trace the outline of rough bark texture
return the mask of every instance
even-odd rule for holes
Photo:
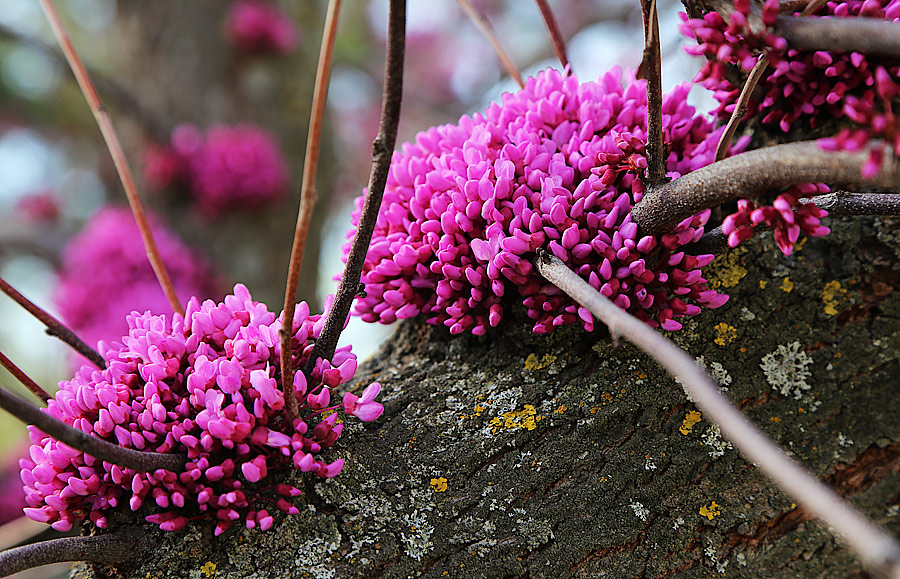
[[[200,523],[173,534],[147,529],[163,541],[153,557],[116,570],[125,578],[256,577],[711,577],[862,577],[858,564],[830,535],[723,443],[707,420],[697,415],[678,384],[630,345],[615,349],[607,336],[566,327],[549,336],[532,335],[528,321],[511,317],[486,337],[449,336],[446,330],[409,322],[358,375],[360,384],[377,379],[384,385],[385,415],[372,427],[351,423],[332,458],[347,457],[345,471],[332,481],[306,481],[301,515],[282,517],[268,533],[235,528],[214,539],[211,525]],[[733,298],[718,311],[706,311],[671,336],[710,368],[745,412],[805,464],[888,529],[900,530],[900,425],[900,398],[894,393],[900,374],[900,298],[892,291],[900,278],[900,247],[896,220],[862,219],[835,224],[832,236],[809,240],[789,259],[778,253],[768,235],[718,259],[710,278]],[[108,576],[108,570],[81,565],[74,576],[95,579]]]

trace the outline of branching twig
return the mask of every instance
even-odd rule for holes
[[[51,0],[39,0],[48,22],[90,107],[112,157],[116,170],[121,181],[144,244],[148,259],[174,312],[184,314],[183,306],[178,298],[165,265],[161,259],[136,188],[134,178],[108,113],[102,104],[82,62],[66,32]]]
[[[791,48],[808,51],[824,50],[829,51],[850,51],[891,56],[900,56],[900,23],[870,18],[828,18],[779,16],[774,28],[775,33],[785,38]]]
[[[543,251],[534,261],[537,271],[608,326],[613,335],[624,337],[652,357],[683,384],[704,414],[712,420],[749,461],[753,463],[791,497],[833,528],[856,553],[867,568],[889,577],[900,578],[900,546],[894,540],[796,462],[790,458],[723,396],[714,382],[688,355],[663,336],[604,297],[557,258]]]
[[[150,472],[160,469],[181,473],[187,458],[181,455],[139,451],[125,448],[105,441],[66,424],[39,409],[23,398],[0,387],[0,407],[24,423],[34,425],[48,435],[76,449],[103,461],[140,472]]]
[[[646,78],[647,110],[647,145],[648,167],[647,171],[648,185],[652,186],[665,181],[666,165],[666,156],[663,138],[662,115],[662,89],[660,43],[656,0],[641,0],[641,4],[644,29],[645,45],[642,62],[638,70],[637,78]]]
[[[737,128],[747,111],[750,99],[760,80],[767,69],[769,64],[769,57],[765,54],[763,54],[748,75],[738,98],[731,116],[717,146],[715,160],[718,161],[724,159]]]
[[[80,339],[69,329],[53,316],[33,303],[7,283],[4,279],[0,278],[0,290],[33,316],[45,325],[47,334],[58,338],[101,369],[106,367],[106,363],[100,354]]]
[[[292,350],[291,345],[296,296],[303,256],[311,218],[317,195],[315,189],[321,140],[321,134],[331,72],[331,65],[341,0],[331,0],[328,6],[314,88],[313,103],[310,117],[298,216],[295,228],[286,286],[284,304],[283,325],[280,333],[281,351],[280,361],[287,416],[292,421],[297,417],[298,403],[293,388],[293,369],[291,365]]]
[[[363,207],[336,295],[322,331],[310,355],[305,370],[307,374],[311,373],[318,358],[330,359],[333,355],[341,332],[348,317],[353,300],[359,290],[359,283],[365,259],[374,229],[384,192],[397,135],[402,95],[406,26],[406,0],[390,0],[385,78],[379,133],[373,144],[373,162]]]
[[[560,28],[551,8],[547,0],[537,0],[537,3],[550,36],[554,52],[560,62],[563,69],[567,69],[570,73],[572,72],[567,55],[566,46]]]
[[[120,531],[93,536],[67,537],[34,543],[10,549],[0,552],[0,577],[5,577],[24,570],[45,565],[64,562],[87,561],[109,565],[121,564],[135,557],[139,550],[146,550],[150,548],[151,535],[134,531]]]
[[[29,377],[6,356],[0,351],[0,364],[33,394],[46,403],[50,398],[49,394]]]
[[[892,155],[885,155],[881,169],[873,178],[867,179],[860,176],[861,167],[868,160],[870,149],[853,152],[831,152],[822,150],[815,141],[804,141],[766,147],[727,158],[687,174],[677,179],[648,190],[642,201],[633,208],[632,214],[643,235],[655,235],[668,232],[682,220],[701,211],[731,200],[759,197],[778,192],[785,187],[796,184],[822,182],[833,185],[865,184],[884,187],[895,187],[900,179],[900,162]]]
[[[497,56],[508,75],[516,81],[520,88],[524,88],[524,82],[518,69],[512,61],[500,42],[489,20],[483,13],[478,10],[467,0],[456,0],[471,21],[481,32],[490,43]]]

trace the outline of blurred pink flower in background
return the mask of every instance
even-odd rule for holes
[[[37,224],[54,224],[58,221],[60,214],[60,206],[59,201],[52,191],[47,190],[42,192],[29,194],[24,196],[19,199],[16,205],[17,213],[22,219],[30,223]]]
[[[225,34],[228,41],[237,49],[252,53],[286,54],[297,46],[299,39],[298,31],[292,20],[275,4],[258,0],[238,0],[231,4],[225,23]]]

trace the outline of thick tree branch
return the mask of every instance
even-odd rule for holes
[[[891,56],[900,56],[900,23],[871,18],[830,18],[779,16],[774,28],[775,33],[785,38],[791,48],[808,51],[849,51]]]
[[[482,12],[478,10],[467,0],[456,0],[471,21],[480,31],[490,43],[497,56],[508,75],[516,81],[520,88],[524,88],[524,83],[521,74],[502,45],[495,32],[489,20]]]
[[[646,78],[647,106],[647,145],[648,163],[647,176],[650,186],[664,182],[666,170],[665,165],[666,160],[665,145],[663,139],[662,114],[662,89],[660,43],[656,0],[641,0],[641,4],[644,29],[645,44],[642,61],[638,71],[637,78]]]
[[[307,375],[311,373],[318,358],[331,359],[351,308],[352,302],[359,290],[359,283],[365,259],[374,229],[386,185],[391,159],[397,136],[402,96],[406,27],[406,0],[390,0],[385,80],[379,133],[373,144],[373,161],[364,204],[333,305],[327,315],[326,323],[311,353],[305,369]]]
[[[68,537],[33,543],[0,552],[0,577],[5,577],[24,570],[50,564],[64,562],[87,561],[109,565],[117,565],[137,556],[139,552],[151,549],[150,535],[136,531],[122,531],[93,536]]]
[[[613,335],[624,337],[653,358],[681,382],[704,414],[711,418],[741,453],[795,500],[832,527],[853,550],[866,567],[884,577],[900,578],[900,545],[893,539],[829,488],[789,457],[725,398],[711,377],[697,365],[693,359],[663,336],[604,297],[557,258],[543,251],[533,262],[538,272],[607,325]]]
[[[891,155],[886,155],[880,170],[872,179],[863,178],[859,172],[869,156],[869,149],[856,152],[831,152],[822,150],[815,141],[803,141],[766,147],[724,159],[685,175],[673,181],[649,189],[643,200],[634,207],[632,214],[643,235],[657,235],[669,231],[682,220],[703,210],[725,202],[742,198],[755,198],[777,193],[785,187],[796,184],[820,182],[835,186],[859,184],[893,188],[900,182],[900,162]]]

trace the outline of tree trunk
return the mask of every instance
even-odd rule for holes
[[[615,347],[608,336],[567,326],[546,337],[532,334],[528,320],[514,313],[486,337],[456,336],[418,321],[405,323],[382,351],[358,372],[361,384],[378,379],[384,386],[385,415],[371,426],[351,423],[330,457],[348,459],[342,474],[326,482],[296,478],[306,491],[300,515],[283,517],[266,533],[235,526],[219,538],[212,537],[212,524],[198,523],[174,534],[146,528],[161,544],[151,555],[117,571],[125,577],[536,577],[864,577],[852,554],[737,454],[686,398],[681,388],[652,361],[629,345]],[[769,234],[719,258],[710,271],[711,283],[733,295],[724,308],[704,312],[671,337],[708,367],[743,411],[798,459],[894,533],[900,528],[900,443],[898,369],[900,300],[892,291],[900,277],[900,248],[896,220],[859,219],[835,223],[831,236],[809,240],[790,259],[780,255]],[[80,564],[75,577],[106,578],[107,569]]]

